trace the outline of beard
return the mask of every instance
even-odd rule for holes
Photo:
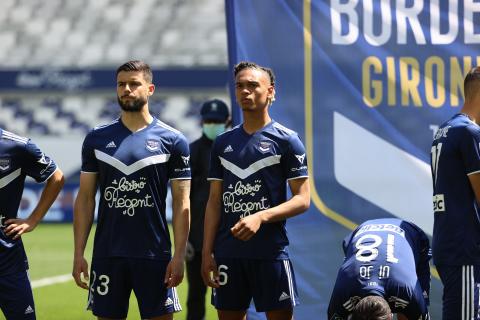
[[[123,101],[117,95],[117,99],[118,103],[123,111],[128,112],[139,112],[147,102],[147,99],[142,97],[137,98],[133,100],[129,100]]]

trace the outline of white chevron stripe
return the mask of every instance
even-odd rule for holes
[[[12,172],[4,177],[0,179],[0,189],[5,187],[6,186],[11,182],[21,175],[21,170],[20,168]]]
[[[170,157],[170,154],[164,154],[156,155],[139,160],[131,165],[127,165],[115,158],[99,150],[95,150],[95,155],[97,159],[106,163],[110,165],[120,171],[126,175],[129,175],[135,172],[148,166],[160,163],[164,163],[168,161]]]
[[[219,157],[223,166],[232,173],[241,179],[244,179],[262,169],[276,164],[280,163],[281,155],[274,155],[262,159],[255,162],[245,169],[242,169],[225,159],[221,157]]]

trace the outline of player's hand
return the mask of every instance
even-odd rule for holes
[[[203,255],[202,258],[201,274],[205,285],[213,288],[217,288],[220,286],[219,283],[219,277],[218,270],[216,262],[214,258],[211,254],[207,255]],[[213,273],[213,279],[211,275],[211,274]]]
[[[74,258],[72,275],[77,285],[78,286],[84,289],[88,290],[89,286],[89,279],[88,264],[85,258],[83,256],[81,257],[76,257]]]
[[[178,257],[174,255],[172,259],[167,266],[164,282],[168,288],[176,287],[178,285],[182,282],[184,275],[184,259]]]
[[[252,238],[261,226],[262,222],[261,216],[257,213],[240,219],[231,229],[233,236],[243,241],[246,241]]]
[[[9,219],[5,221],[5,225],[7,225],[7,226],[4,230],[5,234],[10,237],[14,240],[18,239],[22,234],[30,232],[34,230],[38,223],[38,221],[34,221],[33,219],[27,219],[29,218],[25,219]]]

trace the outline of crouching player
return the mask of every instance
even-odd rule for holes
[[[429,241],[424,232],[414,224],[398,219],[390,218],[388,219],[378,219],[366,221],[345,238],[343,245],[345,259],[338,273],[328,309],[328,320],[339,320],[346,319],[353,313],[356,306],[363,299],[371,299],[370,295],[380,297],[387,301],[392,312],[397,314],[398,320],[429,319],[428,308],[429,303],[430,275],[429,261],[431,257]],[[364,306],[376,307],[377,303],[368,303],[362,302],[363,307],[355,310],[365,315],[375,312]],[[388,315],[377,319],[390,319],[392,315]],[[353,315],[355,319],[364,319],[359,315]]]

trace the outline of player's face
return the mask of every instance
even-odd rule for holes
[[[128,72],[122,71],[118,73],[117,80],[117,99],[119,104],[123,111],[128,112],[138,112],[148,103],[148,97],[152,95],[154,91],[154,85],[147,82],[144,78],[143,72],[137,71],[130,71]]]
[[[264,109],[269,105],[274,93],[274,87],[271,85],[269,77],[267,73],[261,70],[255,69],[247,68],[240,71],[237,75],[235,81],[235,91],[237,103],[239,104],[244,112],[255,111]]]

